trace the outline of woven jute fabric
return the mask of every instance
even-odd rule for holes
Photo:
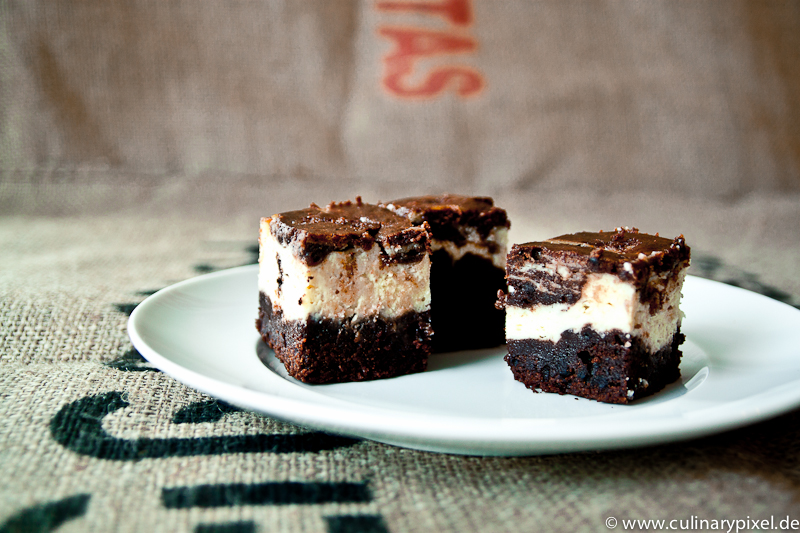
[[[741,0],[700,2],[516,0],[228,0],[0,0],[0,531],[237,533],[268,532],[439,532],[607,531],[608,518],[663,520],[675,530],[723,520],[800,520],[800,411],[791,410],[773,419],[700,439],[629,449],[511,458],[426,453],[319,431],[231,407],[161,374],[133,349],[126,327],[129,314],[149,295],[176,282],[256,261],[259,217],[361,195],[367,202],[443,192],[492,196],[510,214],[512,243],[629,225],[670,238],[682,233],[694,252],[691,273],[748,289],[800,308],[800,11],[796,2]]]
[[[138,177],[96,176],[84,183],[73,176],[60,183],[42,182],[35,192],[26,184],[6,182],[1,190],[4,203],[26,205],[30,215],[18,212],[0,217],[0,315],[3,329],[0,350],[0,531],[177,531],[194,532],[307,531],[603,531],[607,517],[675,520],[800,517],[800,414],[795,411],[765,422],[701,439],[644,448],[517,458],[469,457],[421,452],[318,432],[230,407],[183,385],[153,368],[134,351],[126,333],[127,316],[148,294],[180,280],[255,261],[259,215],[366,192],[372,202],[410,189],[343,184],[338,189],[251,179],[205,179],[205,191],[196,191],[197,180],[175,176],[160,183],[140,183]],[[677,195],[661,195],[657,206],[647,202],[653,195],[544,191],[523,197],[510,193],[495,200],[510,211],[513,241],[587,228],[598,229],[624,223],[669,235],[683,229],[694,252],[693,273],[744,286],[798,306],[800,290],[793,268],[800,258],[800,235],[776,229],[798,226],[800,197],[751,194],[739,202],[703,201]],[[109,179],[122,183],[123,197],[97,201]],[[58,215],[46,213],[59,202],[63,209]]]
[[[138,0],[133,2],[10,0],[0,3],[2,94],[0,159],[15,170],[69,165],[89,169],[123,168],[142,173],[209,170],[258,175],[317,176],[333,182],[354,177],[422,186],[433,180],[450,189],[469,183],[482,189],[585,184],[608,190],[636,186],[728,198],[751,190],[800,189],[800,58],[800,13],[793,1],[638,2],[634,0],[569,2],[558,0],[307,0],[291,1]]]

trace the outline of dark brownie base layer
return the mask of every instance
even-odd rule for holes
[[[586,326],[580,333],[566,332],[557,343],[532,339],[508,341],[508,353],[505,358],[517,380],[525,384],[529,389],[562,394],[570,394],[603,402],[624,404],[657,392],[680,377],[679,367],[681,355],[679,348],[685,337],[679,331],[674,335],[672,344],[652,354],[636,339],[629,339],[625,334],[615,331],[602,336]],[[633,397],[628,397],[628,388],[634,391]],[[632,344],[625,348],[627,342]]]
[[[495,308],[498,290],[506,290],[505,271],[498,268],[488,259],[468,253],[458,261],[453,262],[452,257],[444,250],[440,249],[432,253],[431,280],[431,296],[432,324],[434,333],[433,344],[433,352],[443,352],[499,346],[505,342],[505,312]]]
[[[261,292],[259,315],[256,326],[263,340],[272,348],[291,376],[303,382],[318,384],[381,379],[425,371],[431,348],[431,338],[430,313],[408,313],[394,319],[385,320],[378,317],[354,323],[329,319],[301,321],[285,321],[281,312],[273,313],[271,300]]]

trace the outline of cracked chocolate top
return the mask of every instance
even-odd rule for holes
[[[672,240],[639,232],[637,228],[618,228],[612,232],[586,232],[564,235],[544,241],[513,245],[507,259],[507,279],[515,291],[506,297],[509,304],[525,306],[532,304],[574,303],[580,296],[582,287],[589,273],[605,273],[612,274],[635,285],[643,301],[655,298],[658,288],[651,281],[651,276],[668,272],[687,265],[690,259],[690,250],[682,235]]]
[[[428,226],[414,226],[407,219],[379,206],[365,203],[358,196],[355,201],[335,202],[321,208],[314,204],[305,209],[277,214],[270,218],[270,232],[281,245],[293,247],[297,255],[310,266],[320,264],[329,253],[357,247],[368,251],[375,245],[380,246],[382,259],[387,263],[414,263],[422,260],[429,252]]]
[[[690,259],[690,250],[682,235],[672,240],[639,232],[638,228],[618,228],[612,232],[584,232],[564,235],[539,242],[531,242],[513,246],[509,256],[509,263],[513,265],[521,262],[536,261],[543,257],[551,258],[572,264],[582,264],[586,270],[592,272],[617,274],[624,279],[633,279],[637,277],[637,273],[643,269],[661,271],[670,269],[678,262]]]
[[[425,196],[405,198],[379,204],[406,218],[416,225],[426,222],[430,225],[432,237],[444,241],[452,241],[461,247],[467,240],[465,233],[471,227],[478,233],[482,239],[486,239],[495,227],[511,227],[505,210],[495,207],[492,199],[488,197],[477,197],[446,194],[435,196]]]

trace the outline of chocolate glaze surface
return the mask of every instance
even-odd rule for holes
[[[271,232],[281,245],[293,247],[299,258],[311,266],[318,265],[333,251],[342,251],[356,247],[367,250],[376,245],[381,247],[384,263],[412,263],[420,261],[429,253],[429,238],[426,226],[414,226],[407,219],[379,206],[365,203],[358,196],[355,202],[332,203],[322,209],[313,203],[309,208],[273,215],[269,220]],[[396,246],[403,249],[391,249]]]
[[[677,270],[689,265],[690,251],[682,235],[672,240],[639,232],[636,228],[618,228],[612,232],[585,232],[565,235],[543,241],[513,245],[507,257],[507,279],[514,292],[500,297],[502,304],[529,307],[536,304],[549,305],[560,303],[574,304],[579,298],[588,273],[609,273],[634,284],[642,302],[650,302],[650,312],[656,312],[661,306],[662,289],[652,282],[651,276]],[[533,270],[524,268],[536,263],[550,266],[548,270]],[[553,266],[564,266],[569,273],[566,277],[555,272]],[[547,288],[541,290],[534,287]]]
[[[494,227],[511,227],[505,210],[495,207],[492,198],[446,194],[405,198],[379,204],[406,218],[417,224],[427,222],[430,226],[433,238],[446,241],[452,241],[461,246],[467,241],[463,232],[463,228],[474,228],[483,239],[487,238]]]

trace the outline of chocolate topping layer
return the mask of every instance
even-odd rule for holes
[[[423,259],[429,252],[429,240],[427,227],[412,225],[407,219],[379,206],[364,203],[359,196],[355,202],[332,203],[322,209],[314,204],[306,209],[277,214],[270,218],[270,230],[280,244],[292,247],[297,256],[311,266],[318,265],[332,252],[345,250],[356,247],[369,250],[376,244],[382,248],[382,257],[385,263],[414,263]]]
[[[379,204],[400,215],[406,217],[415,224],[426,222],[430,225],[433,238],[453,242],[460,246],[466,242],[466,236],[462,233],[462,228],[474,228],[483,239],[487,238],[494,227],[511,227],[505,210],[495,207],[492,199],[488,197],[475,197],[447,194],[435,196],[410,197]]]
[[[682,263],[689,264],[690,250],[682,236],[671,240],[657,236],[641,233],[635,228],[617,228],[614,232],[582,233],[564,235],[544,241],[513,245],[507,257],[507,267],[509,286],[513,287],[514,291],[500,299],[504,303],[521,307],[529,307],[535,304],[551,305],[557,303],[573,304],[579,299],[588,274],[594,273],[612,274],[635,285],[642,302],[651,300],[651,313],[660,307],[659,288],[652,283],[652,276],[671,271]],[[548,268],[532,269],[530,264],[537,264]],[[536,290],[535,286],[549,288],[553,290]],[[559,266],[567,269],[560,273],[556,270]]]

